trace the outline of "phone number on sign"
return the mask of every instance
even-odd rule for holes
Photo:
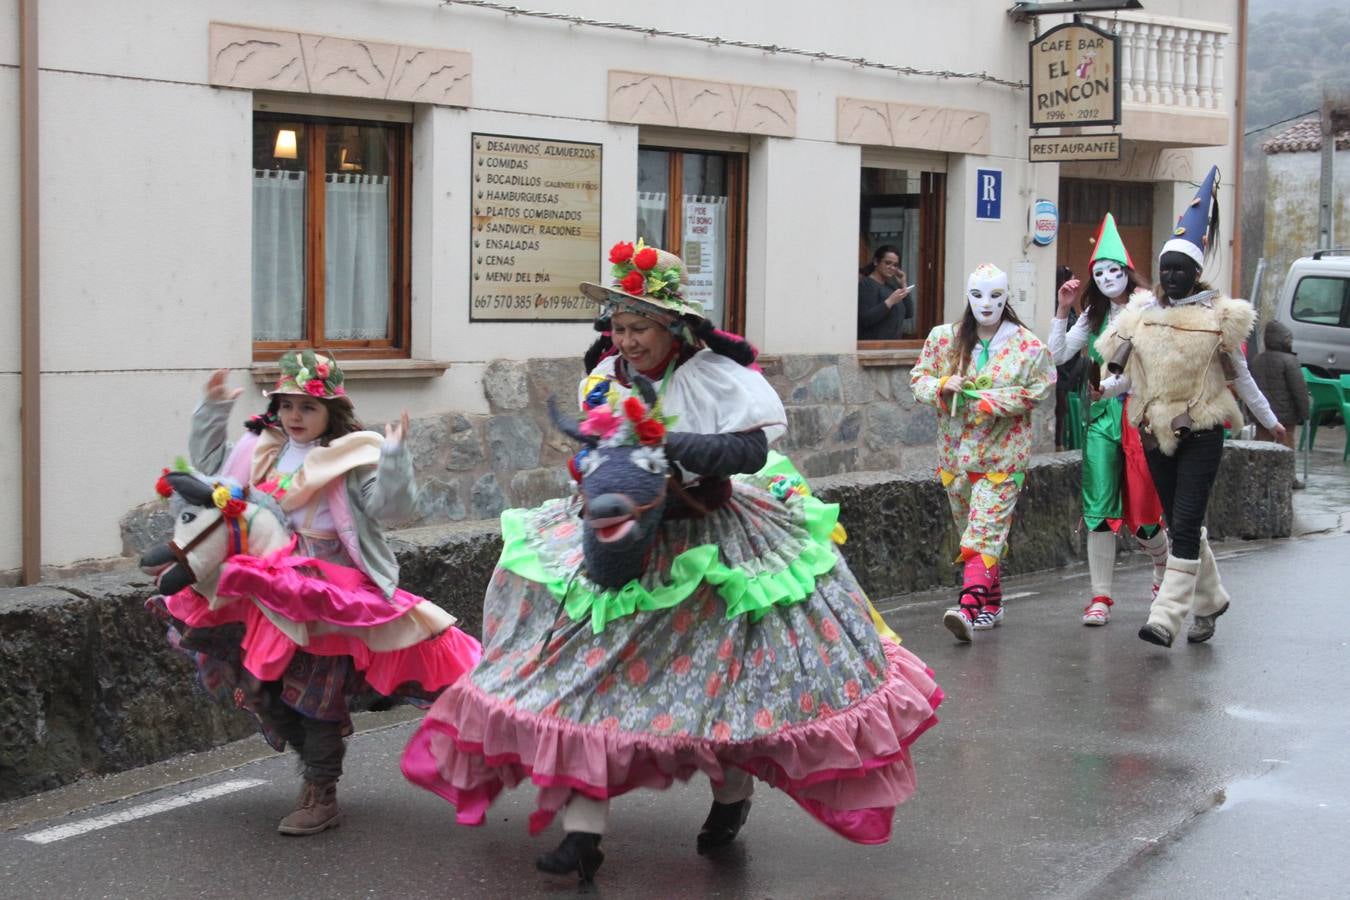
[[[588,310],[594,304],[582,297],[537,295],[533,296],[503,295],[479,295],[474,297],[472,305],[475,310],[497,310],[562,309],[580,311]]]

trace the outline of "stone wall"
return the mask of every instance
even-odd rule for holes
[[[85,774],[118,771],[237,738],[251,731],[247,717],[210,705],[194,690],[191,668],[165,645],[162,625],[142,608],[153,584],[141,574],[123,571],[0,591],[0,797],[1,801],[67,783]],[[929,474],[876,472],[828,476],[812,480],[819,497],[842,504],[841,520],[850,534],[843,551],[866,591],[876,599],[955,582],[957,538],[943,491]],[[403,586],[451,610],[470,634],[480,633],[482,595],[501,547],[496,522],[482,521],[416,528],[390,534],[401,563]],[[1228,446],[1210,509],[1214,537],[1272,538],[1290,535],[1295,454],[1274,444],[1234,442]],[[1080,459],[1075,452],[1036,457],[1021,495],[1006,564],[1010,574],[1065,565],[1078,555]]]
[[[583,373],[580,357],[491,362],[481,383],[490,413],[472,416],[457,412],[414,420],[410,440],[421,487],[419,525],[494,518],[505,508],[532,506],[571,490],[564,463],[576,448],[550,425],[545,402],[552,392],[564,406],[575,402],[573,392]],[[918,404],[909,388],[910,366],[862,366],[853,355],[787,355],[762,359],[763,372],[785,402],[789,432],[775,447],[791,455],[804,474],[813,477],[861,471],[931,472],[935,466],[936,411]],[[124,554],[133,557],[160,540],[169,524],[160,504],[150,501],[125,516],[120,523]],[[1042,453],[1053,448],[1053,401],[1051,397],[1034,413],[1035,449]]]

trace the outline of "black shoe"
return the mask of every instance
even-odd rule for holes
[[[591,882],[604,860],[604,854],[599,848],[601,836],[584,832],[568,832],[556,850],[541,854],[536,859],[536,868],[541,871],[553,874],[566,875],[574,872],[578,874],[582,882]]]
[[[733,841],[748,818],[751,802],[747,799],[731,804],[725,804],[714,801],[700,832],[697,837],[697,851],[701,854],[711,849],[727,845]]]
[[[1173,640],[1173,636],[1167,628],[1157,623],[1148,623],[1139,629],[1138,636],[1145,641],[1165,647],[1171,647]]]

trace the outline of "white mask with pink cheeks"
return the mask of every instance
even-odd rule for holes
[[[967,286],[967,297],[968,303],[978,324],[984,326],[991,326],[1001,321],[1008,297],[1008,275],[991,264],[982,263],[969,276]]]
[[[1103,295],[1113,300],[1121,296],[1125,291],[1128,284],[1128,278],[1125,268],[1118,261],[1107,259],[1099,259],[1092,264],[1092,277]]]

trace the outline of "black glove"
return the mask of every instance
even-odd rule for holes
[[[719,434],[705,434],[678,432],[668,432],[666,439],[666,455],[668,459],[679,464],[688,471],[706,476],[724,477],[736,474],[758,472],[767,461],[768,443],[762,429],[746,432]]]

